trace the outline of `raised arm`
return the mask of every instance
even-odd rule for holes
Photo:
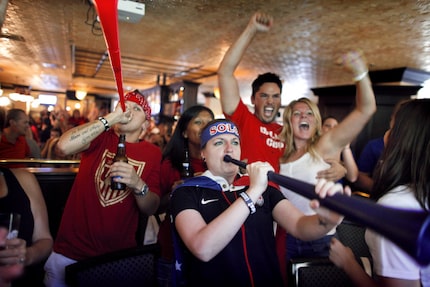
[[[368,67],[364,56],[361,52],[353,51],[343,55],[343,64],[346,70],[347,70],[351,73],[356,85],[356,104],[354,110],[342,121],[334,128],[322,136],[317,148],[325,158],[335,158],[345,146],[354,140],[376,111],[376,103],[370,79],[368,75]]]
[[[229,115],[233,114],[239,104],[240,98],[239,88],[237,80],[234,75],[235,70],[239,64],[247,48],[258,31],[268,31],[273,24],[273,19],[271,16],[261,13],[255,13],[251,18],[247,26],[240,36],[228,50],[224,56],[218,70],[218,77],[220,93],[220,98],[223,112]]]
[[[126,123],[130,121],[131,117],[130,111],[123,112],[121,106],[117,105],[115,111],[107,115],[101,120],[97,119],[82,125],[77,126],[67,131],[61,136],[57,145],[57,149],[66,156],[80,152],[85,150],[89,147],[91,142],[99,135],[106,130],[106,126],[109,127],[113,127],[114,124],[121,123]]]

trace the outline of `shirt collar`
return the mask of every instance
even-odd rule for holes
[[[211,179],[217,183],[218,184],[219,184],[223,192],[228,192],[226,191],[234,192],[242,189],[246,186],[244,185],[236,185],[234,181],[233,184],[229,184],[227,180],[224,178],[220,176],[216,176],[212,174],[209,170],[207,170],[201,175],[204,176],[205,176]]]

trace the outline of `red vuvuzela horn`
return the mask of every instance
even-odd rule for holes
[[[121,60],[119,40],[118,25],[118,0],[94,0],[94,4],[99,17],[109,55],[112,68],[116,82],[117,88],[119,94],[120,104],[124,112],[125,110],[125,104],[123,92],[122,74],[121,67]]]
[[[350,197],[339,193],[322,199],[315,193],[315,186],[308,183],[272,172],[268,172],[268,179],[309,199],[319,199],[320,205],[339,213],[371,229],[392,241],[414,258],[419,264],[426,265],[430,263],[430,213],[412,210],[397,209],[383,206],[364,198]],[[248,164],[232,158],[228,155],[224,155],[224,161],[233,163],[245,169]]]

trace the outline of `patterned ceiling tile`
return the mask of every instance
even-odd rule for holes
[[[326,86],[349,84],[351,79],[336,62],[341,55],[351,49],[363,49],[369,62],[371,70],[407,67],[430,71],[430,1],[342,0],[311,1],[287,0],[248,1],[244,0],[139,0],[146,5],[145,15],[139,23],[118,22],[123,78],[126,87],[143,89],[156,85],[160,77],[170,83],[185,80],[196,81],[208,86],[216,86],[216,70],[225,52],[245,27],[253,13],[258,10],[270,13],[275,19],[274,27],[267,33],[258,34],[248,49],[236,71],[242,87],[247,87],[258,74],[271,71],[279,74],[284,81],[289,99],[310,95],[310,88]],[[85,0],[9,0],[0,40],[0,83],[27,85],[39,90],[63,91],[84,85],[90,91],[110,95],[115,94],[116,87],[109,59],[103,61],[106,45],[100,26],[96,19],[95,9]]]

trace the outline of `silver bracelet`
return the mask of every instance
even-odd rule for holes
[[[368,71],[366,69],[366,71],[354,77],[353,76],[353,81],[356,82],[358,82],[362,80],[368,75]]]
[[[99,117],[98,120],[104,125],[105,131],[108,131],[110,128],[108,121],[103,117]]]
[[[256,208],[253,202],[246,192],[241,192],[243,193],[240,193],[241,198],[244,200],[250,211],[250,214],[252,214],[256,212]]]

